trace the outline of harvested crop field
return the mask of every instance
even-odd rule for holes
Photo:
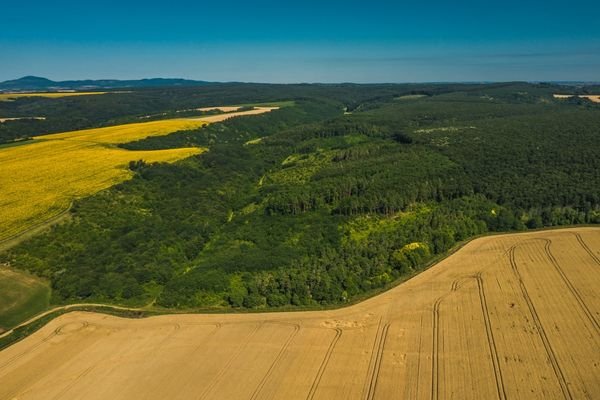
[[[28,338],[0,352],[0,399],[132,399],[376,399],[402,398],[419,399],[575,399],[600,397],[600,298],[597,291],[600,280],[600,228],[579,228],[485,237],[473,241],[453,255],[414,278],[378,296],[344,309],[312,312],[252,314],[169,315],[134,321],[100,314],[76,312],[59,317]]]
[[[279,109],[279,107],[254,107],[254,109],[245,111],[233,112],[226,112],[222,114],[213,115],[209,116],[205,116],[194,118],[189,118],[192,120],[199,120],[210,123],[221,122],[231,118],[240,116],[257,115]],[[236,108],[234,109],[238,109],[238,107],[220,107],[219,109],[223,111],[226,110]]]
[[[600,95],[580,95],[577,97],[584,98],[596,103],[600,103]],[[554,98],[561,99],[565,99],[573,97],[575,95],[568,95],[554,94]]]

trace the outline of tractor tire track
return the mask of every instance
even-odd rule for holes
[[[251,397],[251,400],[256,400],[259,394],[265,385],[268,379],[271,375],[276,366],[287,350],[287,349],[300,330],[300,324],[291,324],[294,329],[282,347],[274,360],[271,364],[269,368],[264,376],[254,391]]]
[[[431,379],[431,400],[437,400],[439,396],[439,341],[440,337],[439,326],[439,308],[442,301],[445,296],[442,296],[435,301],[433,309],[432,339],[432,363],[431,370],[432,368]]]
[[[4,364],[0,365],[0,371],[28,354],[42,345],[56,336],[61,335],[61,330],[68,324],[63,324],[55,329],[54,331],[42,339],[36,344],[32,346],[24,351],[20,353],[15,355],[7,360]],[[83,320],[81,330],[89,326],[89,322]]]
[[[83,371],[65,387],[57,394],[53,397],[52,396],[52,400],[55,400],[60,398],[61,397],[74,387],[79,381],[90,373],[97,365],[92,365]]]
[[[559,274],[573,296],[577,301],[580,306],[595,329],[597,334],[600,334],[600,326],[593,314],[585,303],[578,290],[574,286],[568,278],[560,265],[552,253],[550,247],[553,242],[549,239],[539,239],[545,241],[544,251],[547,257],[555,268]]]
[[[446,297],[460,289],[462,281],[466,278],[459,278],[452,281],[451,290],[443,295],[437,298],[434,304],[432,312],[432,349],[431,382],[431,400],[437,400],[439,397],[439,345],[441,333],[440,334],[439,323],[440,318],[439,309],[442,302]]]
[[[205,398],[211,391],[221,380],[231,365],[235,360],[243,351],[247,346],[251,340],[258,331],[264,325],[264,321],[262,321],[256,325],[254,329],[249,333],[244,341],[244,343],[240,345],[233,355],[229,358],[224,366],[219,370],[217,374],[201,393],[198,398],[200,400]]]
[[[422,340],[424,332],[423,327],[423,314],[421,314],[420,319],[419,339],[419,343],[418,348],[419,355],[417,358],[416,389],[416,394],[415,398],[419,398],[420,381],[421,373],[421,356],[420,356],[422,345]]]
[[[504,384],[502,372],[499,359],[498,352],[491,324],[487,302],[483,282],[482,273],[480,272],[475,276],[477,283],[479,292],[480,302],[484,319],[488,344],[492,361],[492,365],[495,377],[498,399],[502,400],[506,400],[507,396]]]
[[[542,324],[536,309],[530,297],[522,277],[519,271],[515,258],[515,254],[516,244],[510,248],[509,254],[509,258],[512,269],[519,283],[523,298],[524,298],[531,314],[538,333],[542,341],[544,347],[564,396],[567,399],[572,400],[573,398],[566,381],[565,376],[562,370]]]
[[[155,355],[158,351],[160,351],[164,344],[165,344],[171,340],[172,336],[173,336],[181,329],[181,325],[178,323],[174,323],[173,325],[172,323],[173,329],[174,328],[172,332],[167,335],[156,345],[148,355],[149,356]]]
[[[579,232],[572,232],[581,246],[590,256],[595,262],[596,264],[600,266],[600,260],[589,247],[585,242]]]
[[[330,344],[324,358],[314,379],[309,392],[305,400],[313,400],[321,380],[323,376],[336,345],[341,336],[343,331],[339,328],[335,328],[335,335]]]
[[[214,324],[210,324],[215,326],[215,328],[203,339],[201,343],[196,346],[191,352],[190,355],[193,354],[199,350],[204,344],[207,341],[211,338],[221,329],[222,325],[222,324],[218,322]]]
[[[390,325],[391,324],[387,323],[382,326],[378,327],[378,332],[374,343],[373,350],[367,377],[368,386],[366,386],[364,391],[366,400],[373,400],[377,386],[381,364],[382,362],[385,345],[387,340],[387,336]]]

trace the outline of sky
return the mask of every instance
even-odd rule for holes
[[[39,1],[3,2],[0,17],[0,81],[31,75],[57,80],[86,79],[134,79],[156,77],[184,78],[202,80],[286,83],[309,82],[349,82],[366,83],[389,82],[504,81],[600,81],[600,1],[577,0],[515,1],[456,1],[306,0],[117,1]]]

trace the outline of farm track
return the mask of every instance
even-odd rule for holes
[[[300,313],[168,315],[133,320],[87,312],[71,312],[60,316],[29,337],[0,352],[0,399],[117,399],[137,397],[150,399],[280,399],[293,400],[344,399],[361,400],[408,398],[440,400],[451,398],[499,399],[600,398],[600,384],[595,370],[600,363],[600,354],[594,351],[598,338],[596,289],[600,275],[579,276],[597,265],[593,255],[600,237],[600,228],[571,229],[495,236],[474,240],[458,252],[419,275],[381,295],[343,309]]]
[[[54,215],[29,227],[10,236],[0,240],[0,252],[8,250],[34,235],[44,231],[55,225],[60,223],[67,219],[72,206],[72,202],[68,207]]]
[[[520,273],[515,258],[515,246],[510,247],[509,258],[512,269],[518,281],[522,295],[525,300],[534,322],[537,331],[541,339],[547,355],[561,388],[562,393],[566,399],[572,400],[573,398],[565,378],[565,375],[558,361],[539,316]]]

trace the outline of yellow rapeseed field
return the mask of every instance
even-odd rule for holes
[[[108,93],[106,92],[32,92],[30,93],[0,93],[0,101],[12,101],[18,98],[25,97],[39,97],[56,98],[76,96],[89,95],[98,95]]]
[[[4,240],[46,221],[68,209],[74,199],[90,195],[130,178],[132,173],[128,168],[129,161],[142,159],[148,162],[171,162],[203,152],[202,148],[186,148],[151,151],[131,151],[119,148],[116,144],[128,142],[151,136],[165,135],[172,132],[200,127],[207,122],[197,120],[175,119],[75,131],[36,137],[36,142],[0,149],[0,241]]]

